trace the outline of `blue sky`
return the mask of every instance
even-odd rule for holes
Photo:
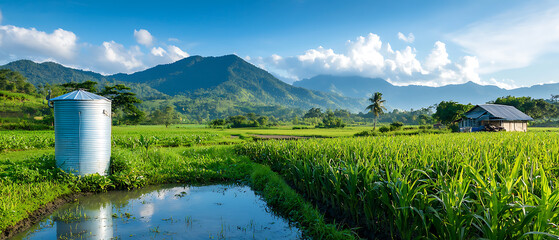
[[[67,66],[110,74],[120,72],[133,72],[193,55],[216,56],[234,53],[250,62],[267,70],[288,83],[320,74],[353,75],[384,78],[397,85],[415,84],[433,86],[463,83],[469,81],[509,88],[559,81],[559,68],[555,67],[559,61],[559,4],[554,1],[344,1],[308,1],[304,0],[264,1],[15,1],[0,0],[0,65],[19,59],[57,62]]]

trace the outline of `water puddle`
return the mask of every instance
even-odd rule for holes
[[[27,231],[17,235],[12,239],[301,239],[301,232],[286,220],[273,214],[264,201],[247,186],[227,185],[213,185],[209,186],[164,186],[148,187],[133,191],[116,191],[89,196],[81,198],[75,203],[66,204],[38,224]]]

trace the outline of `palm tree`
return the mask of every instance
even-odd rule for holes
[[[375,116],[373,131],[375,130],[377,121],[379,115],[384,113],[383,111],[387,109],[383,105],[385,101],[386,100],[382,100],[382,93],[378,92],[376,92],[368,99],[371,104],[365,108],[367,109],[365,110],[369,110],[369,112],[373,112]]]

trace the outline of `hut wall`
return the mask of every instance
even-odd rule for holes
[[[527,130],[527,121],[502,121],[501,126],[505,128],[507,132],[518,131],[526,132]]]

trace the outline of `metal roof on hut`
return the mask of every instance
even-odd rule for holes
[[[495,120],[520,121],[531,121],[535,119],[527,115],[519,110],[513,106],[504,105],[496,104],[483,104],[481,105],[477,105],[473,108],[464,114],[466,117],[471,119],[484,118]],[[478,107],[485,111],[479,111]]]

